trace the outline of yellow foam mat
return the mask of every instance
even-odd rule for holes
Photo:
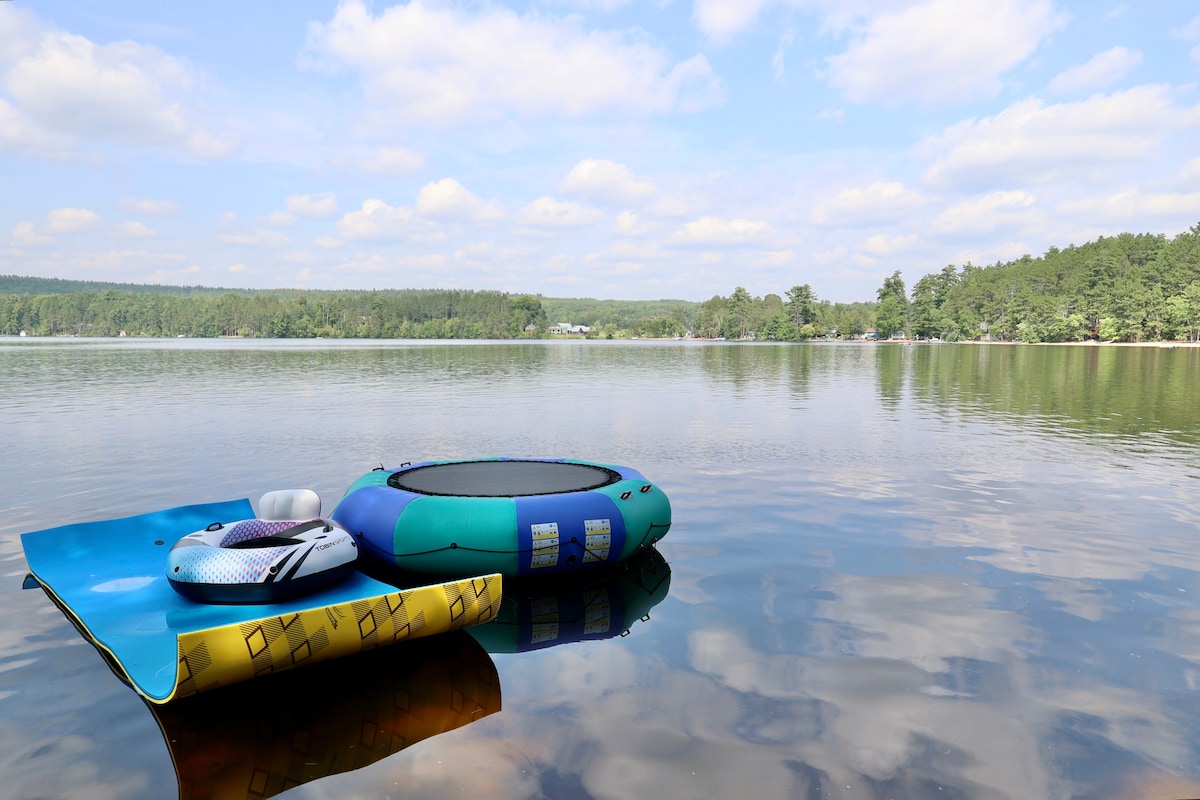
[[[179,538],[214,521],[229,521],[254,516],[248,499],[223,503],[180,507],[122,519],[75,524],[22,535],[22,542],[33,577],[118,674],[151,703],[162,703],[272,673],[493,620],[498,612],[502,587],[500,574],[488,575],[401,589],[357,572],[336,585],[304,597],[269,605],[205,605],[186,600],[171,589],[162,568],[167,550]]]

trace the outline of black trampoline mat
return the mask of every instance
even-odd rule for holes
[[[619,473],[601,466],[558,462],[509,460],[505,461],[476,461],[426,465],[395,473],[388,478],[387,484],[392,487],[426,495],[479,497],[510,497],[587,491],[617,482],[622,478]]]

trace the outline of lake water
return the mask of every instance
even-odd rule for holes
[[[1011,800],[1200,797],[1200,349],[872,344],[791,345],[677,342],[495,343],[0,339],[0,776],[0,798],[163,798],[228,794],[232,785],[294,798],[770,798]],[[636,467],[670,495],[675,523],[653,559],[582,594],[567,587],[515,587],[509,626],[401,645],[318,672],[265,679],[157,719],[40,591],[23,590],[22,532],[294,487],[316,488],[329,511],[355,477],[383,463],[499,455],[579,458]],[[601,633],[566,624],[548,632],[514,624],[547,608],[581,611],[599,591],[620,623]],[[385,716],[407,728],[386,744],[371,741]],[[308,717],[290,705],[321,690]]]

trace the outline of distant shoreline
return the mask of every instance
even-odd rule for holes
[[[1022,345],[1045,346],[1082,346],[1086,347],[1157,348],[1165,349],[1182,348],[1200,348],[1200,342],[1174,341],[1128,342],[1100,342],[1096,341],[1074,342],[1042,342],[1030,343],[1026,342],[974,341],[963,341],[956,344],[993,345]]]
[[[1200,342],[1173,341],[1125,342],[1099,342],[1094,340],[1079,342],[1038,342],[969,340],[961,341],[898,339],[843,339],[829,340],[817,338],[801,342],[766,340],[730,340],[699,337],[616,337],[607,341],[652,342],[656,343],[677,341],[710,343],[725,342],[732,344],[815,344],[894,345],[944,345],[1090,347],[1146,348],[1173,349],[1179,348],[1200,349]],[[219,340],[332,341],[358,339],[368,341],[442,341],[447,342],[484,341],[481,339],[436,337],[424,339],[409,337],[263,337],[232,335],[204,336],[97,336],[68,333],[58,333],[46,335],[0,335],[0,339],[45,340],[49,339],[70,340],[120,339],[125,340],[165,340],[178,339]],[[577,335],[555,335],[551,337],[491,339],[486,341],[506,341],[516,343],[527,343],[541,341],[603,341]]]
[[[820,338],[815,338],[807,342],[790,342],[796,344],[843,343],[869,345],[892,345],[935,344],[998,346],[1039,346],[1114,347],[1128,348],[1132,347],[1169,349],[1178,348],[1200,348],[1200,342],[1173,341],[1125,342],[1099,342],[1094,340],[1079,342],[1037,342],[968,340],[960,341],[901,339],[882,339],[878,340],[860,339],[847,339],[827,340]],[[640,341],[672,341],[668,338],[640,337]],[[714,342],[722,340],[694,337],[690,341]],[[728,340],[735,343],[740,340]]]

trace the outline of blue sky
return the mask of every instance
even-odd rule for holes
[[[741,286],[757,297],[808,282],[823,300],[868,300],[895,269],[909,285],[948,264],[988,264],[1121,232],[1177,234],[1200,222],[1200,6],[1191,0],[541,0],[527,2],[157,3],[6,0],[0,7],[0,273],[78,279],[235,287],[488,289],[562,297],[703,300]]]

